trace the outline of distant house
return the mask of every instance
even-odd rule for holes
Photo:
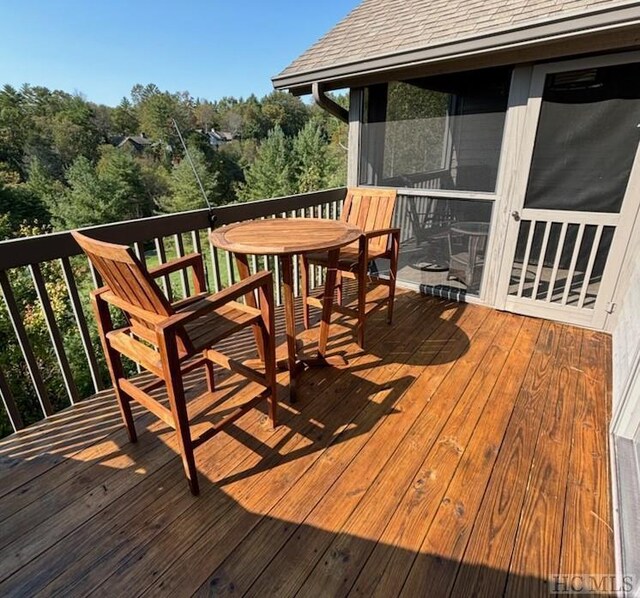
[[[225,144],[233,140],[234,138],[233,134],[229,132],[217,131],[213,128],[207,133],[209,144],[216,149]]]
[[[137,153],[142,153],[146,149],[152,145],[153,145],[153,141],[146,136],[145,133],[140,133],[139,135],[131,136],[127,136],[122,139],[117,145],[118,148],[127,148],[132,150]]]

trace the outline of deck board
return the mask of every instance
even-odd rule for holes
[[[548,577],[556,573],[612,573],[614,568],[607,444],[610,403],[610,340],[606,335],[474,306],[450,303],[403,291],[397,300],[395,325],[388,327],[382,314],[370,319],[367,352],[359,350],[343,317],[332,328],[331,349],[348,357],[347,365],[310,370],[301,377],[299,404],[280,408],[280,426],[273,431],[261,409],[247,414],[230,430],[197,449],[196,459],[201,477],[201,497],[189,495],[171,431],[148,414],[138,411],[139,444],[128,444],[109,393],[103,393],[45,423],[0,442],[0,595],[196,595],[301,596],[488,595],[546,593]],[[219,383],[213,410],[201,403],[190,406],[208,419],[255,390],[232,375]],[[202,387],[198,371],[190,381],[194,395]]]

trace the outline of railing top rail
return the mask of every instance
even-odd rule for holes
[[[135,242],[144,241],[209,227],[209,213],[207,209],[157,216],[90,227],[83,229],[99,240],[130,245]],[[69,231],[8,240],[0,242],[0,271],[80,254],[82,252]],[[346,188],[338,188],[284,197],[227,205],[214,208],[217,226],[313,206],[344,199]]]

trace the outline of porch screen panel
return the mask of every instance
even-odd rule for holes
[[[616,213],[620,211],[640,136],[640,64],[636,63],[552,74],[548,75],[545,84],[539,121],[524,208]]]
[[[366,92],[366,122],[363,127],[360,177],[363,184],[395,187],[490,192],[495,192],[507,103],[510,77],[509,69],[493,69],[477,72],[418,79],[372,86]]]
[[[401,228],[401,239],[398,272],[398,280],[402,283],[418,286],[423,292],[453,299],[460,299],[467,295],[479,296],[483,276],[493,202],[489,201],[441,198],[441,197],[399,195],[394,214],[394,226]],[[380,268],[386,268],[385,264],[381,261]]]

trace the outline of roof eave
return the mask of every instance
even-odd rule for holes
[[[414,69],[423,69],[430,66],[442,72],[449,70],[459,70],[459,63],[480,67],[484,64],[509,64],[515,55],[522,62],[534,59],[536,49],[547,48],[538,58],[552,58],[556,55],[598,51],[640,45],[640,6],[636,3],[632,6],[627,5],[594,11],[585,14],[532,24],[500,32],[495,32],[422,48],[414,49],[287,75],[286,71],[272,79],[275,89],[287,89],[296,94],[310,93],[313,82],[322,82],[328,90],[360,85]],[[589,45],[586,40],[596,42]]]

